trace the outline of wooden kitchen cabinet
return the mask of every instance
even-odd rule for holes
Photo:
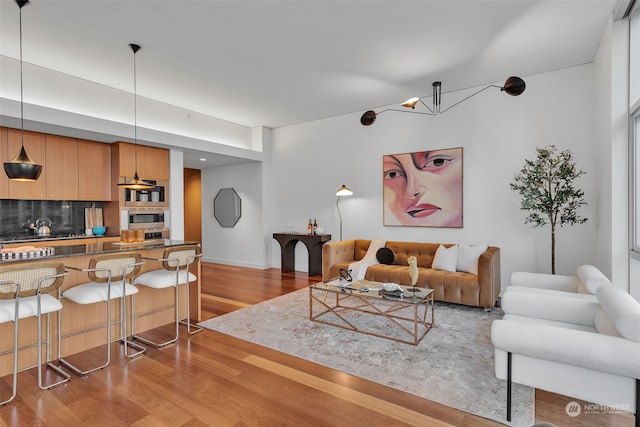
[[[78,140],[78,152],[79,156],[78,173],[78,198],[82,201],[112,201],[111,188],[111,149],[109,144],[92,141],[82,140]]]
[[[158,180],[169,180],[169,151],[165,149],[140,145],[136,145],[122,142],[118,142],[119,150],[119,169],[120,175],[129,178],[133,177],[136,169],[136,155],[137,157],[137,169],[139,177],[143,179]]]
[[[144,158],[145,169],[143,177],[146,179],[161,180],[169,181],[169,151],[165,149],[161,149],[153,147],[145,147],[145,160]]]
[[[24,146],[27,153],[35,163],[43,165],[42,173],[37,181],[29,182],[25,182],[9,180],[8,184],[9,196],[10,199],[38,200],[46,200],[46,184],[47,168],[45,165],[46,156],[45,139],[45,134],[28,131],[24,131]],[[9,128],[7,130],[8,151],[7,155],[10,159],[16,156],[21,150],[21,130]]]
[[[46,198],[49,200],[78,200],[78,190],[79,186],[78,181],[79,162],[78,139],[46,134],[45,138],[46,148],[46,160],[45,167],[47,167],[46,184]]]
[[[136,152],[139,157],[142,154],[139,146],[137,146],[137,151],[133,149],[136,147],[132,144],[118,142],[113,146],[116,146],[118,151],[117,159],[118,163],[119,176],[130,178],[133,177],[136,169]],[[138,164],[140,160],[138,157]]]
[[[25,149],[32,159],[43,166],[42,174],[36,182],[9,181],[4,172],[0,175],[0,199],[49,200],[111,201],[111,144],[78,139],[35,132],[25,131]],[[20,129],[0,127],[0,163],[5,162],[19,153],[21,146]]]
[[[3,164],[9,160],[7,152],[8,148],[8,143],[7,128],[0,127],[0,163]],[[3,168],[0,173],[0,199],[5,199],[9,198],[8,185],[9,180]]]

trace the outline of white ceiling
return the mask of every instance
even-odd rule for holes
[[[251,128],[261,126],[274,128],[359,111],[404,101],[411,96],[429,96],[432,81],[442,80],[444,92],[502,81],[511,75],[524,76],[591,62],[616,0],[524,0],[390,1],[344,0],[340,1],[206,0],[34,0],[23,9],[23,58],[26,62],[119,89],[132,92],[132,54],[127,44],[134,42],[143,46],[137,55],[137,94]],[[13,0],[0,0],[0,55],[18,59],[18,8]]]

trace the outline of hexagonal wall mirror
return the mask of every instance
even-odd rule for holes
[[[221,188],[213,201],[214,209],[214,216],[222,227],[234,227],[240,218],[241,216],[241,199],[233,188]]]

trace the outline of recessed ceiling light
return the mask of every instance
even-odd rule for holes
[[[204,158],[200,158],[199,160],[204,162],[205,161],[208,159]]]

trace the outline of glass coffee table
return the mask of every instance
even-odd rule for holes
[[[402,287],[402,295],[384,293],[382,283],[365,280],[350,282],[336,279],[332,281],[317,283],[309,287],[309,302],[310,320],[408,344],[417,345],[433,326],[435,321],[433,289]]]

